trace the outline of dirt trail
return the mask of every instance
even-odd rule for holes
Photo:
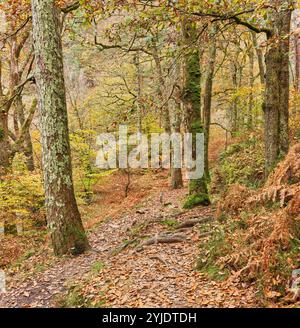
[[[200,240],[199,226],[180,232],[188,238],[186,242],[171,244],[155,244],[141,248],[135,245],[130,245],[114,256],[114,251],[127,240],[134,240],[137,236],[152,237],[164,231],[170,231],[175,220],[184,222],[192,217],[200,218],[211,216],[210,209],[198,208],[192,211],[185,212],[180,209],[180,203],[187,190],[171,191],[163,186],[164,192],[163,198],[165,205],[161,205],[161,191],[156,190],[147,198],[142,200],[137,207],[130,210],[123,216],[105,221],[89,233],[89,237],[93,250],[76,258],[69,258],[56,262],[52,267],[21,282],[14,279],[9,280],[7,293],[0,295],[0,307],[50,307],[57,306],[57,298],[62,299],[71,286],[80,286],[83,296],[92,306],[119,307],[253,307],[257,305],[255,299],[255,289],[251,287],[242,288],[238,281],[214,282],[194,270],[198,252],[199,242],[205,242],[205,238]]]

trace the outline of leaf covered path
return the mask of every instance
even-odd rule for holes
[[[199,248],[199,243],[206,242],[208,237],[200,231],[199,225],[186,229],[182,229],[178,232],[174,230],[174,224],[194,219],[211,218],[210,209],[200,208],[190,211],[183,211],[180,207],[181,201],[187,190],[172,191],[159,181],[160,189],[154,189],[134,207],[119,217],[104,221],[89,232],[89,239],[93,250],[78,257],[70,257],[55,261],[52,266],[42,272],[29,276],[25,279],[19,281],[15,276],[9,279],[7,293],[0,295],[0,307],[51,307],[58,306],[73,292],[79,293],[83,303],[89,306],[120,307],[253,307],[258,305],[255,298],[256,290],[251,286],[244,287],[232,278],[223,282],[215,282],[195,270]],[[183,236],[187,239],[177,243],[155,243],[151,245],[143,245],[145,240],[162,234]],[[211,222],[201,225],[209,229],[215,223]]]

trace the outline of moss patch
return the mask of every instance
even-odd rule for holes
[[[200,194],[196,194],[188,196],[183,206],[184,209],[191,209],[197,206],[202,206],[200,205],[207,206],[211,204],[210,199],[208,195],[209,194],[201,193]]]

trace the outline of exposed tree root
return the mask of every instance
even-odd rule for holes
[[[128,241],[126,241],[116,248],[111,251],[110,254],[111,255],[115,256],[116,255],[123,251],[125,249],[130,245],[134,244],[138,239],[136,238]]]
[[[145,246],[147,246],[160,243],[179,243],[187,241],[187,240],[186,236],[179,234],[176,234],[172,235],[158,235],[145,241],[142,245]]]
[[[203,224],[213,220],[213,218],[211,217],[203,217],[205,218],[200,218],[189,220],[185,222],[182,223],[175,228],[177,229],[191,228],[198,224]]]

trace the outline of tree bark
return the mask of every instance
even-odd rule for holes
[[[289,39],[291,16],[291,7],[285,7],[285,8],[273,14],[272,20],[274,25],[272,29],[272,33],[268,36],[268,48],[265,59],[266,65],[266,81],[264,105],[263,105],[265,125],[265,175],[268,176],[282,155],[287,153],[289,146],[289,56]],[[290,1],[279,1],[281,4],[286,3],[290,4]]]
[[[294,39],[295,57],[295,90],[298,91],[300,90],[300,52],[299,37],[298,35],[294,35]]]
[[[142,76],[140,58],[140,54],[138,50],[134,58],[134,64],[136,68],[137,88],[137,97],[136,101],[137,117],[137,129],[138,133],[142,133],[142,110],[141,105],[142,85]]]
[[[11,165],[11,147],[9,142],[8,133],[8,117],[7,113],[4,109],[4,108],[0,108],[0,176],[6,174]],[[0,106],[1,107],[1,103]]]
[[[254,79],[255,81],[254,72],[254,52],[253,48],[251,48],[249,54],[249,87],[250,91],[248,108],[247,123],[247,125],[248,129],[252,130],[253,128],[253,118],[254,98]]]
[[[159,57],[157,46],[154,40],[152,42],[153,56],[155,63],[158,79],[159,86],[158,93],[160,100],[163,105],[161,109],[162,111],[162,119],[163,123],[164,131],[169,134],[172,132],[176,133],[180,133],[180,122],[181,124],[180,115],[180,103],[172,101],[174,106],[170,105],[171,99],[167,100],[167,86],[166,81],[163,75],[163,71],[160,58]],[[177,168],[171,167],[171,185],[172,189],[179,189],[183,187],[182,173],[181,168]],[[176,69],[175,67],[176,75],[175,79],[177,79],[181,76],[178,74],[178,64],[176,64]],[[179,97],[175,95],[172,96],[178,99]],[[176,90],[172,93],[176,93],[179,90]]]
[[[29,170],[34,170],[32,146],[31,139],[29,131],[30,125],[26,125],[25,137],[26,138],[22,138],[22,144],[19,139],[20,130],[19,123],[22,125],[22,130],[24,130],[23,122],[25,124],[24,111],[24,107],[21,94],[16,95],[16,89],[21,83],[21,76],[26,65],[25,64],[22,71],[19,66],[20,53],[23,48],[25,43],[28,38],[29,32],[25,31],[18,43],[17,41],[17,37],[13,35],[10,45],[9,76],[9,85],[8,90],[4,96],[1,78],[2,73],[1,70],[1,62],[0,65],[0,110],[1,111],[0,118],[0,165],[2,168],[1,172],[7,172],[11,166],[12,161],[15,154],[17,152],[23,151],[27,159],[27,165]],[[15,131],[15,135],[12,137],[10,136],[14,134],[9,131],[8,124],[9,110],[14,106],[13,120]],[[10,137],[13,141],[15,142],[11,142]]]
[[[184,43],[188,49],[185,54],[184,59],[184,75],[183,102],[187,132],[192,134],[194,139],[197,133],[203,133],[203,128],[201,120],[200,97],[200,81],[201,77],[199,49],[192,46],[197,43],[197,30],[195,24],[185,19],[183,23],[183,35]],[[205,176],[198,179],[189,180],[189,195],[185,202],[184,207],[187,208],[191,208],[200,205],[207,205],[211,203],[208,195],[207,182]],[[196,160],[195,147],[195,142],[193,148],[193,160]]]
[[[171,116],[170,114],[171,122],[171,132],[174,133],[181,133],[180,126],[181,128],[181,115],[182,117],[180,97],[181,91],[179,86],[178,86],[176,87],[175,87],[173,100],[171,104]],[[183,187],[183,183],[182,172],[181,168],[179,168],[171,167],[171,185],[172,189],[179,189]],[[177,62],[176,64],[176,79],[180,79],[180,68]]]
[[[261,84],[264,85],[265,83],[265,69],[264,62],[263,53],[258,44],[257,39],[256,33],[252,31],[252,33],[251,31],[252,37],[253,45],[255,49],[259,67],[259,73]]]
[[[231,68],[232,82],[234,93],[234,98],[232,101],[232,106],[230,119],[231,121],[231,130],[234,134],[235,133],[239,130],[239,126],[238,103],[238,98],[237,94],[238,90],[238,66],[237,68],[238,59],[236,55],[234,62],[231,63]]]
[[[7,97],[4,96],[2,82],[2,63],[1,52],[0,55],[0,176],[6,174],[11,164],[11,149],[9,141],[8,128],[8,109],[6,104],[7,102]]]
[[[12,37],[10,49],[10,88],[13,90],[15,86],[19,85],[21,82],[22,71],[20,68],[20,53],[25,43],[29,36],[29,32],[26,31],[23,37],[18,41],[16,36]],[[24,134],[23,142],[20,146],[15,152],[23,152],[26,158],[26,165],[29,171],[34,171],[33,150],[29,128],[30,128],[30,124]],[[25,122],[25,114],[24,116],[25,107],[22,100],[22,94],[16,96],[13,103],[14,109],[14,121],[15,135],[19,138],[19,124],[23,126]]]
[[[300,90],[300,51],[299,36],[297,32],[299,28],[299,9],[296,9],[293,13],[292,19],[293,27],[293,34],[294,54],[294,63],[293,61],[294,67],[293,66],[294,71],[294,89],[296,93],[296,97],[297,96]],[[292,111],[293,116],[296,116],[297,112],[297,108],[298,106],[296,101],[293,106]]]
[[[280,89],[278,81],[278,66],[282,65],[281,64],[280,55],[279,49],[275,43],[270,46],[267,52],[265,57],[266,65],[266,83],[264,108],[264,114],[265,126],[264,130],[265,136],[265,172],[267,176],[273,168],[276,163],[278,159],[279,153],[279,95]]]
[[[162,116],[163,126],[166,133],[170,133],[171,131],[170,117],[169,108],[169,103],[167,97],[167,88],[165,79],[163,75],[163,72],[156,44],[154,40],[152,41],[153,55],[153,56],[157,73],[159,86],[158,89],[158,93],[160,100],[163,105],[161,109],[162,113]]]
[[[84,230],[74,194],[68,128],[65,85],[63,73],[63,60],[60,28],[59,11],[54,5],[54,0],[32,0],[32,11],[33,31],[36,68],[35,74],[37,86],[40,115],[40,124],[42,139],[44,182],[45,189],[47,222],[50,230],[54,253],[60,255],[70,253],[75,255],[86,251],[89,246]]]
[[[289,60],[290,40],[291,20],[292,10],[288,10],[282,14],[281,20],[281,38],[282,42],[280,43],[281,59],[282,63],[281,63],[279,75],[280,79],[280,107],[279,111],[280,115],[280,135],[279,146],[280,156],[284,156],[287,154],[289,147],[289,85],[290,81]]]
[[[33,146],[32,144],[29,126],[28,127],[25,132],[23,145],[20,148],[20,152],[21,150],[24,154],[26,158],[26,165],[28,170],[33,172],[35,168],[34,163],[33,150]],[[17,117],[19,124],[20,122],[21,127],[24,126],[25,122],[25,118],[24,111],[25,107],[23,103],[22,99],[19,95],[15,100],[15,109],[17,113]]]
[[[208,61],[206,76],[205,80],[205,84],[203,104],[203,110],[204,132],[204,172],[206,179],[210,179],[208,154],[209,150],[210,124],[211,126],[211,113],[212,93],[214,73],[215,68],[216,52],[216,37],[217,29],[214,25],[210,34],[210,42],[208,54],[209,58],[209,63]]]

